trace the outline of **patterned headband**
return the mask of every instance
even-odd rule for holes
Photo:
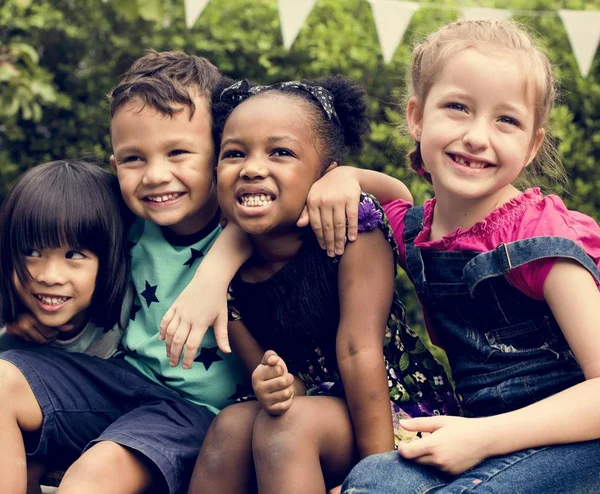
[[[334,96],[325,88],[318,86],[313,86],[302,83],[298,81],[291,81],[278,83],[271,85],[259,85],[251,87],[247,80],[242,80],[233,84],[222,91],[220,98],[223,101],[229,100],[239,103],[251,96],[271,89],[284,89],[289,88],[294,89],[303,90],[311,94],[318,102],[326,114],[329,120],[336,120],[339,124],[339,119],[333,105],[334,101]]]

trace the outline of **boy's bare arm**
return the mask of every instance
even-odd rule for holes
[[[217,344],[220,350],[227,354],[231,351],[229,343],[227,327],[227,291],[230,282],[239,268],[251,255],[251,246],[245,234],[234,224],[229,223],[224,229],[200,264],[193,278],[164,316],[160,326],[160,338],[165,340],[167,353],[171,366],[177,366],[183,350],[183,368],[190,368],[208,328],[213,326]]]

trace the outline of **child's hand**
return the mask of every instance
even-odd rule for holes
[[[435,416],[401,420],[400,425],[408,431],[430,433],[419,440],[414,440],[407,443],[400,443],[397,450],[403,458],[415,461],[420,464],[433,466],[444,472],[454,475],[459,475],[487,458],[488,442],[490,440],[491,432],[484,419],[478,419],[448,416]]]
[[[189,369],[192,365],[205,334],[209,327],[213,325],[216,342],[220,350],[225,353],[231,353],[228,340],[228,321],[226,293],[221,293],[212,286],[207,286],[205,290],[197,285],[192,289],[185,288],[162,319],[160,326],[160,339],[165,340],[167,356],[170,361],[170,365],[174,367],[178,365],[183,349],[183,369]],[[205,295],[201,298],[197,297],[199,292]]]
[[[272,415],[280,415],[286,412],[291,406],[294,395],[294,376],[288,372],[285,362],[273,350],[267,350],[264,355],[261,362],[252,374],[252,385],[257,398],[263,410]]]
[[[346,239],[346,227],[349,241],[355,241],[358,231],[358,207],[361,189],[359,182],[354,176],[354,170],[350,167],[338,167],[326,173],[316,182],[312,186],[307,197],[306,205],[296,225],[300,227],[306,226],[310,222],[321,247],[327,250],[328,256],[343,255]]]
[[[339,485],[329,490],[328,494],[341,494],[341,491],[342,485]]]
[[[56,339],[59,333],[57,328],[47,326],[38,321],[31,313],[26,313],[19,316],[16,322],[6,324],[6,334],[16,336],[26,341],[41,344],[46,344],[50,343]],[[72,329],[72,324],[67,324],[60,328],[66,331]]]

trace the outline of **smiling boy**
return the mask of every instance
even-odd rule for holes
[[[214,157],[209,106],[210,92],[222,76],[206,59],[173,52],[151,52],[135,62],[110,96],[112,164],[116,171],[125,203],[139,217],[130,231],[132,265],[131,276],[136,295],[123,341],[124,353],[106,361],[79,354],[68,354],[45,348],[41,351],[10,351],[0,355],[0,421],[0,492],[26,492],[25,454],[36,460],[58,459],[65,464],[73,461],[59,488],[64,493],[84,493],[184,492],[199,448],[216,411],[232,401],[243,379],[238,360],[219,351],[211,330],[204,338],[193,369],[169,366],[164,343],[158,336],[161,318],[193,276],[201,260],[221,231],[213,176]]]

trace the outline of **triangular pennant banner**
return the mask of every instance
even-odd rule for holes
[[[462,8],[461,11],[462,15],[465,20],[501,20],[510,18],[512,14],[510,10],[490,8],[480,8],[474,7],[472,8]]]
[[[206,6],[210,0],[184,0],[185,16],[187,29],[191,29],[192,28]]]
[[[581,74],[585,78],[588,74],[600,41],[600,11],[585,11],[559,10],[559,15],[565,28]]]
[[[415,11],[419,10],[419,4],[412,2],[381,0],[368,0],[370,1],[380,45],[385,63],[389,63],[392,59],[408,25]]]
[[[278,4],[284,47],[289,50],[293,44],[306,19],[310,13],[317,0],[278,0]]]

